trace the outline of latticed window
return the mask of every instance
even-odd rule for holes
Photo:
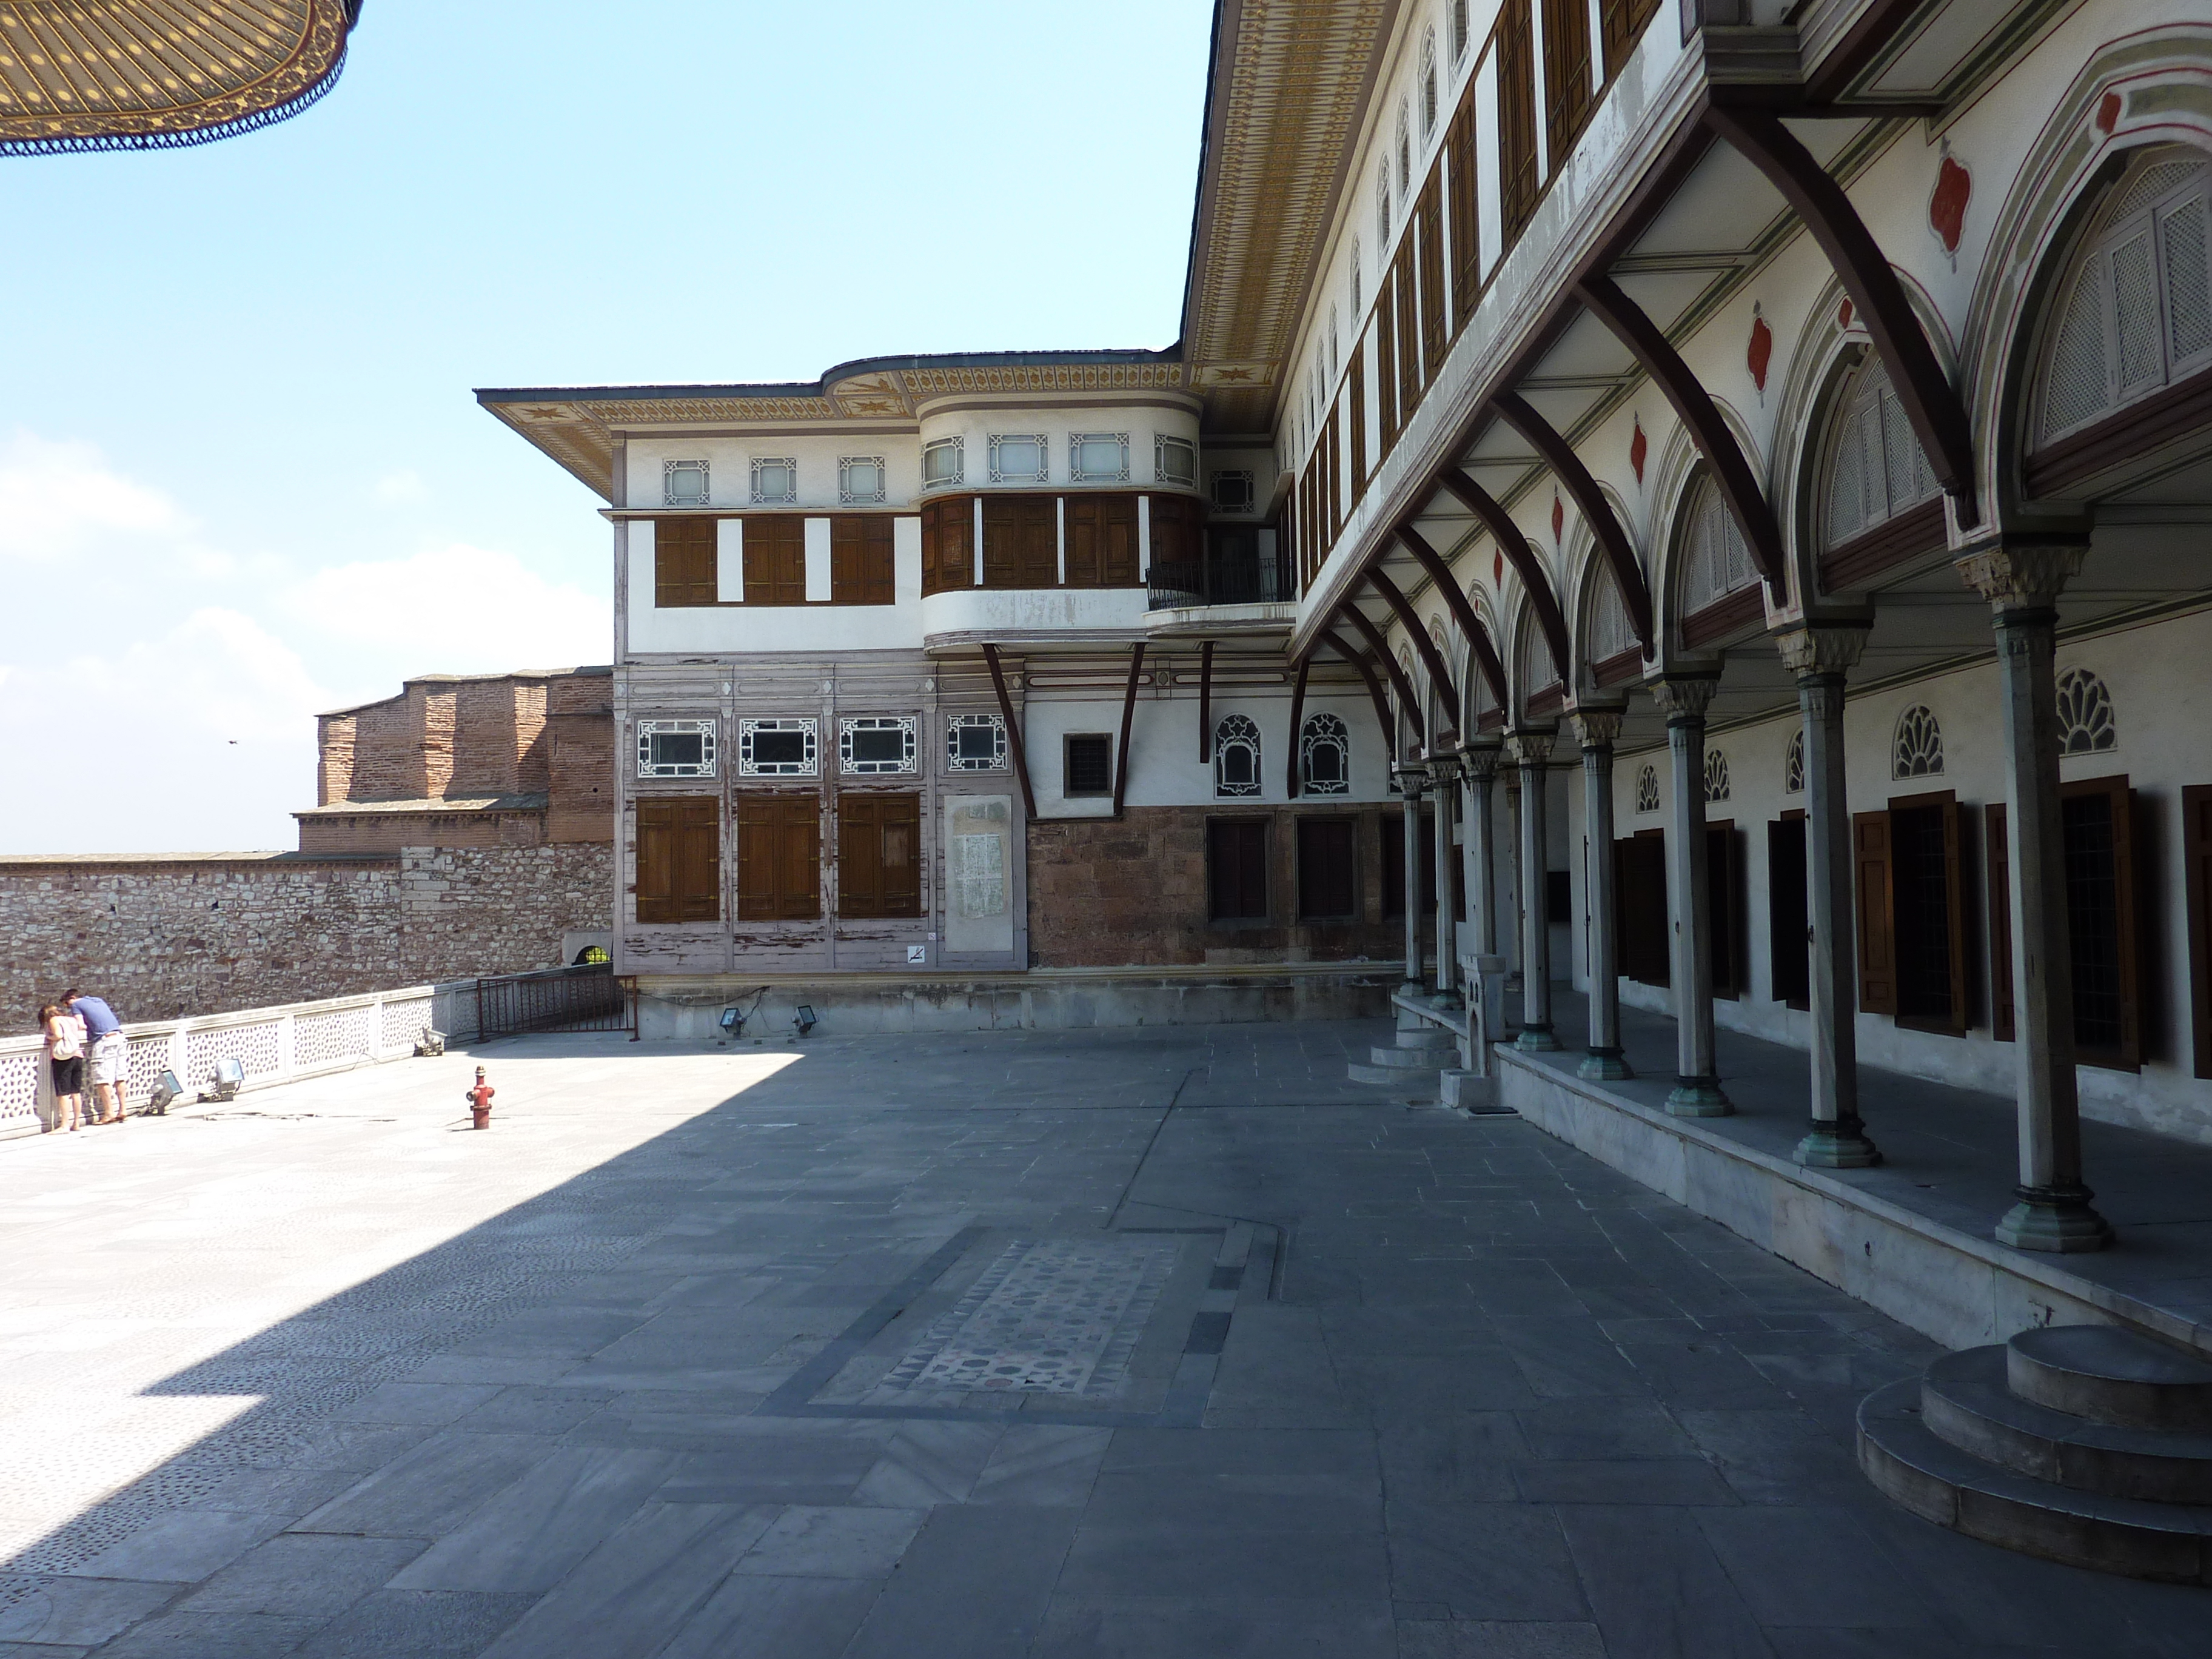
[[[1706,750],[1705,763],[1705,798],[1708,804],[1728,802],[1730,798],[1730,785],[1729,764],[1724,752],[1716,747]]]
[[[998,771],[1006,769],[1007,751],[1006,728],[1002,716],[995,714],[956,714],[947,716],[946,769],[957,772]]]
[[[773,458],[756,457],[750,459],[750,500],[755,505],[788,505],[797,503],[796,459],[789,457]]]
[[[738,723],[739,776],[815,776],[818,769],[817,720],[807,716],[740,720]]]
[[[1602,663],[1625,652],[1638,643],[1631,627],[1619,586],[1609,566],[1601,558],[1594,563],[1587,651],[1590,663]]]
[[[1433,137],[1438,115],[1438,93],[1435,32],[1432,26],[1424,30],[1420,51],[1419,65],[1421,109],[1421,130],[1425,143]]]
[[[648,720],[637,721],[638,776],[645,778],[668,777],[714,777],[716,772],[716,722],[713,720]]]
[[[911,774],[917,770],[917,720],[912,716],[865,716],[842,718],[839,722],[840,769],[857,775]]]
[[[2057,685],[2057,708],[2062,732],[2062,755],[2075,755],[2111,751],[2118,747],[2116,717],[2109,691],[2102,679],[2089,670],[2075,667],[2060,673]]]
[[[2193,152],[2166,148],[2153,153],[2124,179],[2100,216],[2069,280],[2045,368],[2039,422],[2040,441],[2059,438],[2212,363],[2212,162]]]
[[[1455,64],[1465,53],[1469,39],[1469,22],[1468,0],[1452,0],[1449,9],[1449,46],[1452,58]]]
[[[993,483],[1042,483],[1048,480],[1048,441],[1043,434],[993,434],[988,436],[989,480]]]
[[[1886,367],[1871,353],[1844,388],[1835,426],[1826,496],[1826,541],[1831,545],[1844,543],[1936,494],[1937,482],[1892,384]]]
[[[1930,710],[1923,705],[1913,705],[1901,714],[1897,723],[1893,746],[1893,777],[1901,779],[1942,775],[1944,770],[1943,746],[1939,723]]]
[[[1397,180],[1400,195],[1410,201],[1413,173],[1410,125],[1407,103],[1401,99],[1399,107],[1396,129]]]
[[[1524,613],[1516,652],[1517,685],[1524,700],[1559,684],[1559,676],[1547,641],[1532,611]]]
[[[1709,477],[1699,477],[1684,527],[1682,598],[1684,614],[1692,614],[1723,598],[1755,584],[1758,573],[1732,514],[1727,509],[1719,491]]]
[[[1361,252],[1358,239],[1355,237],[1351,246],[1348,264],[1350,308],[1357,324],[1360,315],[1363,296]]]
[[[1254,797],[1261,793],[1260,732],[1256,724],[1247,716],[1234,714],[1225,716],[1217,724],[1215,734],[1215,793],[1218,797]]]
[[[1392,223],[1392,199],[1389,161],[1387,155],[1378,161],[1376,195],[1376,224],[1379,255],[1387,267],[1387,254]]]
[[[1793,733],[1786,752],[1784,787],[1787,793],[1801,793],[1805,789],[1805,754],[1804,734],[1802,729]]]
[[[1300,770],[1302,792],[1315,795],[1340,795],[1349,793],[1349,735],[1345,722],[1334,714],[1322,713],[1308,716],[1300,732]]]
[[[1656,767],[1646,763],[1639,769],[1637,779],[1635,811],[1639,814],[1654,813],[1660,810],[1660,793]]]
[[[672,460],[664,463],[665,504],[677,507],[704,507],[709,504],[709,467],[705,460]]]

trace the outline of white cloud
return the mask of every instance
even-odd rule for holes
[[[410,658],[404,672],[490,672],[606,660],[612,647],[610,600],[573,586],[550,584],[510,553],[454,542],[398,560],[349,563],[315,572],[287,592],[282,603],[293,619],[337,639],[404,647]]]
[[[141,537],[183,538],[191,527],[182,511],[163,493],[131,482],[109,469],[97,448],[83,443],[51,441],[21,428],[0,441],[0,556],[46,560],[76,552],[116,532]]]

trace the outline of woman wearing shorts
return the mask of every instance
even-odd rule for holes
[[[48,1132],[78,1129],[82,1113],[86,1029],[84,1020],[58,1005],[50,1004],[40,1009],[40,1019],[46,1040],[56,1107],[55,1121]]]

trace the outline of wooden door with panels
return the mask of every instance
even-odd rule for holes
[[[1671,984],[1670,921],[1664,829],[1650,829],[1615,841],[1615,951],[1618,974],[1638,982],[1664,988]]]
[[[737,796],[737,915],[740,921],[784,921],[819,920],[821,914],[820,870],[820,799],[815,793],[746,791]]]
[[[636,870],[634,890],[635,921],[642,926],[720,921],[721,914],[720,803],[716,797],[649,795],[636,799]]]
[[[1853,840],[1858,901],[1857,934],[1861,1009],[1890,1015],[1906,1028],[1963,1036],[1970,1020],[1966,879],[1960,808],[1951,791],[1893,798],[1885,810],[1853,815]]]
[[[805,519],[797,514],[748,516],[743,522],[744,596],[747,605],[801,605],[806,602]]]
[[[1771,999],[1799,1011],[1809,1010],[1811,950],[1807,819],[1803,810],[1793,809],[1767,824],[1770,969]]]
[[[831,519],[831,602],[842,605],[890,605],[895,600],[894,520],[888,514],[838,515]]]
[[[884,793],[845,791],[836,800],[837,893],[836,913],[840,919],[914,919],[923,915],[921,845],[921,795],[913,792]]]

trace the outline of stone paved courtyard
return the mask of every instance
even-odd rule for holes
[[[2212,1595],[2080,1573],[1968,1542],[1892,1510],[1856,1474],[1850,1426],[1856,1400],[1932,1352],[1905,1330],[1515,1120],[1464,1121],[1344,1082],[1345,1057],[1382,1028],[1347,1024],[817,1041],[705,1052],[599,1037],[532,1039],[263,1092],[191,1115],[0,1146],[0,1659],[255,1659],[282,1655],[622,1659],[1301,1656],[1578,1659],[2206,1654]],[[499,1091],[493,1132],[469,1133],[461,1092],[479,1058]]]

